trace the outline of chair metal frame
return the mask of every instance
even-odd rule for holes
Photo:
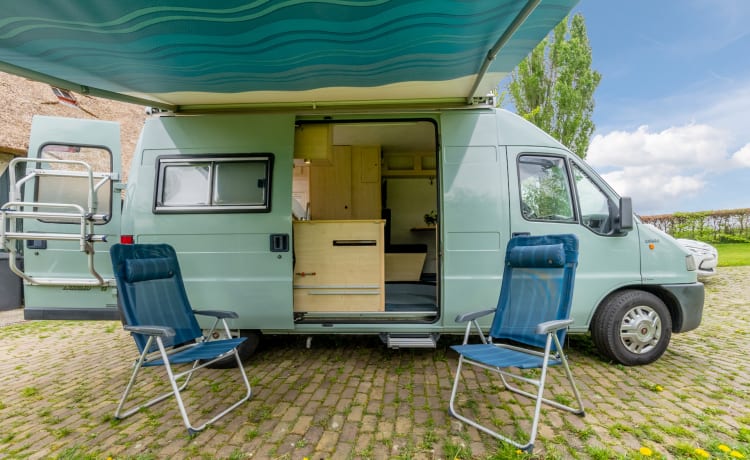
[[[176,330],[166,324],[128,324],[124,310],[129,307],[123,299],[122,290],[118,285],[118,306],[121,310],[124,330],[130,332],[142,352],[134,365],[133,371],[114,414],[116,419],[123,419],[165,400],[171,396],[175,397],[183,422],[191,436],[201,431],[245,402],[252,396],[252,389],[239,355],[237,348],[246,338],[233,338],[227,319],[239,318],[235,312],[216,310],[193,310],[188,303],[185,307],[191,314],[215,317],[215,321],[207,334],[202,334],[190,343],[175,346],[169,342],[177,336]],[[233,355],[246,391],[240,399],[208,420],[195,427],[190,420],[182,396],[195,372]],[[125,405],[135,384],[142,367],[164,366],[170,385],[170,390],[144,403],[125,410]],[[130,247],[132,252],[140,254],[133,258],[144,259],[143,253],[165,254],[174,258],[174,268],[170,272],[185,301],[187,300],[174,250],[169,245],[122,245],[116,244],[111,251],[116,281],[121,285],[127,282],[123,276],[123,271],[118,269],[115,254],[122,250],[114,248],[121,246]],[[222,332],[230,339],[210,340],[220,323]],[[177,364],[192,364],[189,369],[176,372],[172,365]],[[145,344],[137,338],[145,338]],[[140,281],[150,281],[146,278]],[[147,249],[142,250],[136,246]]]
[[[503,305],[503,293],[501,293],[497,308],[462,314],[455,318],[456,323],[467,323],[462,345],[451,347],[459,353],[459,358],[450,398],[449,411],[452,416],[496,438],[509,443],[527,452],[532,452],[537,435],[542,403],[581,416],[586,416],[583,401],[576,385],[560,340],[567,329],[573,322],[569,317],[570,306],[575,268],[577,264],[577,238],[572,235],[548,235],[542,237],[524,236],[511,239],[506,252],[506,268],[504,274],[502,290],[507,290],[511,282],[506,278],[512,275],[512,266],[508,261],[512,248],[517,245],[531,246],[535,244],[546,245],[563,240],[576,249],[571,257],[566,251],[565,270],[569,271],[567,280],[569,291],[566,299],[561,299],[568,305],[561,305],[557,313],[564,318],[547,320],[537,324],[534,330],[535,334],[546,335],[543,350],[534,346],[527,348],[525,344],[494,343],[491,335],[485,335],[478,321],[481,318],[497,312],[508,305]],[[524,442],[505,435],[457,411],[455,404],[462,368],[465,363],[498,374],[505,389],[516,394],[535,400],[533,419],[528,441]],[[567,378],[577,403],[577,407],[561,403],[544,397],[548,366],[562,364]],[[535,368],[542,369],[538,378],[525,377],[516,371],[506,369]],[[534,385],[537,389],[534,394],[510,383],[514,380]],[[471,352],[482,351],[487,359],[473,359],[464,355]],[[476,331],[481,343],[469,345],[472,329]]]

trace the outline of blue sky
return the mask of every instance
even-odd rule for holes
[[[632,197],[636,213],[644,215],[689,211],[742,208],[750,207],[750,0],[628,0],[582,0],[574,10],[584,15],[593,55],[593,67],[603,75],[595,96],[596,105],[594,116],[596,128],[586,160],[621,194]]]

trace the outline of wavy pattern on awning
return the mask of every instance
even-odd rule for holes
[[[85,0],[3,0],[0,22],[0,68],[38,78],[59,79],[89,88],[175,104],[216,103],[297,100],[340,100],[355,96],[377,99],[401,98],[412,91],[418,97],[467,97],[488,52],[526,8],[531,12],[491,64],[487,79],[495,79],[510,71],[573,7],[575,0],[516,0],[384,0],[170,1],[137,0],[117,1]],[[490,81],[477,87],[477,92],[493,87],[498,81]]]

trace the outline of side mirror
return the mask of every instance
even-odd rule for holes
[[[633,229],[633,223],[632,200],[630,197],[621,197],[619,201],[618,212],[614,222],[614,226],[615,234],[624,234]]]

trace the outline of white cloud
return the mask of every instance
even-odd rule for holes
[[[635,166],[664,167],[672,168],[678,165],[681,169],[692,168],[709,169],[730,167],[725,132],[704,124],[692,124],[683,126],[669,128],[659,132],[651,132],[646,124],[633,131],[616,131],[603,135],[595,135],[588,150],[587,161],[596,168]]]
[[[750,167],[750,142],[743,147],[732,155],[732,160],[735,165],[739,167]]]
[[[750,144],[735,152],[731,152],[727,144],[728,133],[707,124],[689,124],[652,132],[646,124],[633,131],[616,131],[593,137],[586,159],[621,195],[632,197],[637,213],[648,214],[678,211],[680,203],[701,193],[707,186],[712,175],[740,167],[750,167]]]

